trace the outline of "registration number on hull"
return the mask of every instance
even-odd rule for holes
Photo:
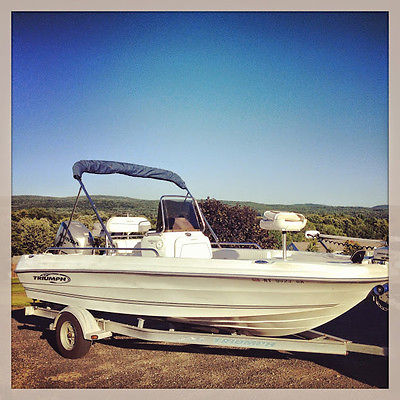
[[[252,280],[256,282],[260,282],[275,283],[296,283],[301,284],[306,283],[302,280],[298,280],[282,279],[278,279],[260,278],[253,278]]]

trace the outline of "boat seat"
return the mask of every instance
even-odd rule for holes
[[[174,231],[191,231],[195,230],[195,229],[191,223],[185,218],[183,217],[178,217],[180,218],[175,218],[172,229]]]
[[[307,220],[302,214],[292,212],[270,211],[265,211],[263,218],[260,222],[260,227],[263,229],[270,230],[293,231],[299,231],[305,227]]]
[[[167,220],[167,226],[165,230],[167,232],[180,232],[191,231],[195,231],[200,230],[195,228],[194,228],[190,221],[184,217],[176,217],[178,218],[169,217]]]

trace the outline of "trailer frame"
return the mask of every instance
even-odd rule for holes
[[[159,342],[183,344],[192,344],[204,346],[212,346],[232,348],[246,348],[293,352],[301,352],[340,355],[347,355],[351,352],[382,356],[388,356],[388,348],[374,345],[355,343],[349,340],[312,330],[288,337],[264,337],[250,336],[234,333],[229,334],[194,332],[176,329],[176,325],[172,322],[168,322],[168,329],[145,328],[146,318],[138,317],[136,325],[127,324],[103,318],[94,317],[91,312],[83,308],[67,306],[60,310],[49,307],[42,307],[34,305],[25,308],[25,315],[29,315],[47,318],[54,320],[49,326],[49,330],[56,330],[59,319],[65,313],[70,313],[78,320],[85,340],[92,341],[103,339],[117,334],[152,342]]]

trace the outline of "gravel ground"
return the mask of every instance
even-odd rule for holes
[[[229,349],[190,345],[176,345],[146,342],[120,336],[96,342],[85,357],[75,360],[64,359],[55,350],[54,333],[43,329],[49,322],[37,317],[25,317],[23,309],[13,309],[12,317],[12,388],[388,388],[388,359],[384,357],[355,354],[344,356],[298,353],[245,349]],[[319,328],[318,330],[366,344],[387,345],[387,315],[368,300],[334,321]]]

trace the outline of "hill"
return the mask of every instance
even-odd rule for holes
[[[369,216],[379,218],[388,218],[388,206],[383,205],[371,207],[333,206],[309,203],[303,204],[293,204],[289,205],[279,204],[273,204],[238,201],[229,201],[221,200],[224,204],[247,206],[256,210],[261,216],[265,210],[281,210],[297,212],[305,214],[334,215],[354,215]],[[154,218],[157,212],[158,200],[145,200],[119,196],[112,196],[94,195],[92,198],[98,210],[108,213],[125,214],[123,213],[144,214]],[[12,196],[12,211],[33,208],[38,208],[51,209],[61,211],[71,211],[76,197],[57,197],[25,195],[19,195],[17,196]],[[91,206],[84,195],[80,197],[78,204],[78,211],[91,212]]]
[[[134,214],[154,216],[157,212],[158,200],[144,200],[118,196],[111,196],[93,195],[92,198],[98,210],[106,213],[121,214],[129,213]],[[54,210],[65,213],[71,212],[75,201],[76,197],[57,197],[39,196],[24,195],[20,196],[12,196],[12,211],[16,211],[22,209],[41,208],[48,210]],[[87,199],[84,195],[79,198],[77,207],[77,211],[87,213],[93,212]]]

